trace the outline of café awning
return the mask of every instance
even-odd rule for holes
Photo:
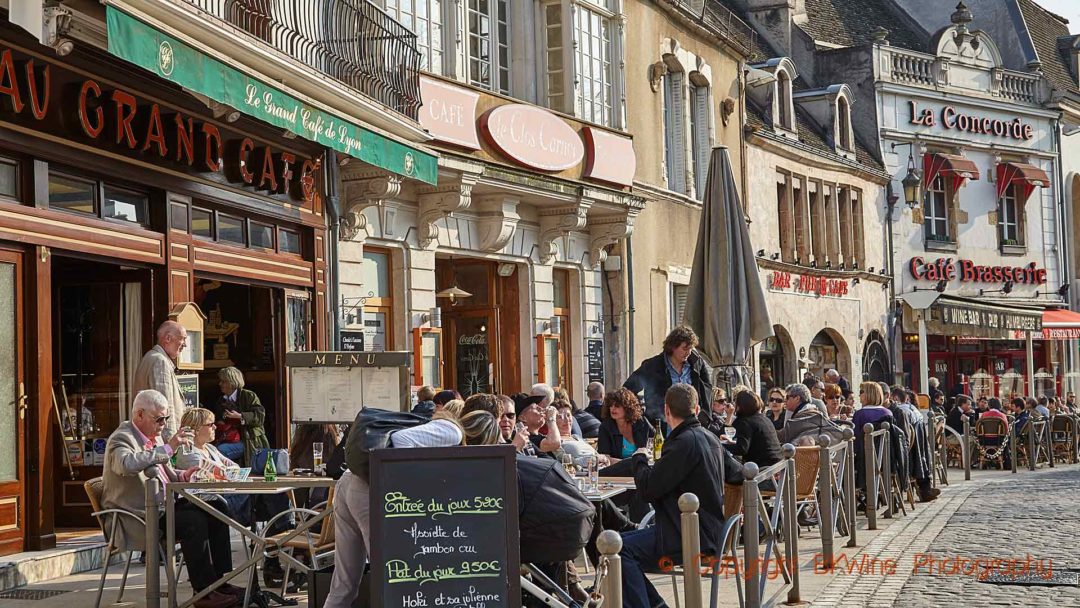
[[[927,305],[918,302],[916,296],[928,293],[921,291],[897,296],[904,304],[903,326],[906,333],[918,332],[918,314],[924,314],[928,333],[932,335],[958,336],[997,339],[1015,339],[1016,332],[1042,332],[1044,310],[1040,307],[998,304],[970,298],[942,294]]]
[[[1043,326],[1042,335],[1044,339],[1063,340],[1080,339],[1080,313],[1063,309],[1050,309],[1043,312]]]
[[[974,162],[961,155],[938,153],[924,154],[923,161],[923,189],[929,189],[938,176],[952,179],[954,189],[960,187],[966,179],[979,180],[980,172]]]
[[[1009,162],[998,163],[996,168],[997,190],[998,199],[1002,197],[1009,186],[1016,185],[1019,190],[1017,198],[1020,202],[1026,201],[1036,186],[1047,187],[1051,184],[1049,178],[1045,171],[1035,166],[1029,164]]]
[[[112,6],[106,6],[108,49],[110,53],[180,86],[254,118],[382,169],[430,184],[437,184],[437,155],[361,125],[349,117],[334,113],[306,101],[278,86],[254,77]]]

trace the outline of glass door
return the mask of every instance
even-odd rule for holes
[[[495,317],[494,312],[470,312],[459,314],[449,318],[449,333],[447,344],[449,354],[447,358],[450,368],[447,380],[452,383],[450,387],[455,389],[465,397],[477,393],[491,393],[496,391],[494,385],[495,351],[492,347],[492,339]]]
[[[0,251],[0,554],[16,553],[23,549],[25,512],[24,463],[25,439],[25,422],[28,404],[24,375],[23,358],[21,269],[21,256],[17,253]]]

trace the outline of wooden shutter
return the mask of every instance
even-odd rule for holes
[[[709,107],[709,88],[705,86],[694,86],[692,90],[691,110],[692,114],[692,127],[695,187],[696,199],[703,200],[707,177],[711,146],[709,123],[710,114]]]

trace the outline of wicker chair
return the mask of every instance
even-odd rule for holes
[[[1050,431],[1054,457],[1058,461],[1065,463],[1076,463],[1076,447],[1073,439],[1076,428],[1076,420],[1070,416],[1064,415],[1056,415],[1051,418]]]
[[[1008,423],[997,418],[989,417],[982,417],[976,421],[975,427],[976,447],[979,459],[979,467],[984,468],[987,460],[997,462],[1000,469],[1004,470],[1006,457],[1008,453],[1008,442],[1012,440]]]

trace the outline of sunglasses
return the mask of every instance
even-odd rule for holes
[[[169,420],[169,416],[165,415],[167,416],[163,416],[157,417],[155,419],[155,423],[158,424],[164,424]]]
[[[516,413],[511,412],[507,412],[502,415],[503,418],[514,419],[516,418]]]
[[[716,399],[715,402],[717,403],[724,404],[728,403],[728,399],[727,398],[724,398],[720,399]]]
[[[785,399],[781,398],[772,397],[768,399],[770,403],[783,403]]]

